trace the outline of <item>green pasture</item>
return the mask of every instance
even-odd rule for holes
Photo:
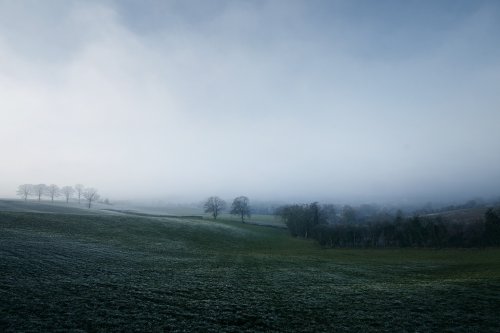
[[[398,249],[374,250],[322,249],[315,242],[291,238],[286,230],[240,223],[223,216],[218,221],[144,217],[12,212],[0,212],[0,331],[214,331],[304,331],[308,332],[329,331],[491,332],[500,331],[498,312],[500,308],[500,249]]]

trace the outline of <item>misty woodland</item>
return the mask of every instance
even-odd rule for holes
[[[479,216],[475,219],[458,222],[447,221],[440,214],[428,214],[424,216],[403,217],[400,210],[393,216],[385,212],[378,212],[368,205],[360,208],[358,214],[364,214],[356,218],[356,211],[350,206],[344,206],[340,219],[336,213],[335,208],[331,205],[325,205],[321,206],[317,203],[302,205],[290,205],[278,209],[277,214],[284,220],[292,235],[298,237],[316,239],[322,246],[333,247],[431,247],[437,248],[446,247],[473,247],[496,246],[500,245],[500,210],[488,207],[483,217]]]

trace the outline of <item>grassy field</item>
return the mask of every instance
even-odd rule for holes
[[[249,218],[245,216],[245,223],[275,227],[286,229],[285,223],[279,218],[275,216],[271,215],[266,215],[254,214]],[[219,216],[217,220],[228,221],[232,221],[238,223],[242,222],[238,216],[223,213]],[[211,215],[206,214],[203,216],[207,219],[212,219]]]
[[[405,331],[500,332],[500,253],[500,249],[400,250],[325,250],[310,242],[289,237],[286,230],[238,223],[233,221],[214,221],[184,219],[15,212],[0,212],[0,331],[238,331]]]
[[[26,201],[13,199],[11,200],[0,199],[0,211],[28,212],[43,213],[56,213],[67,214],[90,215],[96,215],[94,214],[102,215],[107,213],[104,211],[95,210],[96,207],[101,207],[104,205],[97,204],[93,205],[92,209],[87,209],[85,203],[77,204],[79,203],[72,202],[68,204],[62,201],[54,201],[56,202],[44,201],[39,202],[32,200]]]

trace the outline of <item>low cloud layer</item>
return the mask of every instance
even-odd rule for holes
[[[63,185],[79,183],[97,187],[107,197],[119,199],[197,200],[213,194],[229,197],[242,194],[261,199],[364,201],[428,199],[452,200],[479,196],[500,195],[500,48],[497,41],[500,24],[500,5],[494,2],[452,2],[404,4],[399,2],[339,1],[186,1],[0,1],[0,137],[2,156],[0,167],[0,196],[12,197],[18,184],[43,182]]]

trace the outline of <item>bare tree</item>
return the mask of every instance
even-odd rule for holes
[[[48,186],[47,189],[48,196],[50,197],[52,202],[54,201],[54,197],[56,197],[60,196],[60,190],[58,186],[54,184],[52,184]]]
[[[38,201],[41,201],[41,197],[47,193],[47,185],[43,184],[36,184],[38,185],[34,185],[33,188],[34,195],[38,197]]]
[[[92,202],[97,201],[99,198],[100,197],[96,189],[92,188],[87,188],[85,189],[84,189],[82,194],[83,196],[86,200],[88,204],[88,208],[92,208],[91,207]]]
[[[224,210],[226,206],[226,202],[220,198],[216,196],[212,196],[207,199],[204,204],[204,209],[205,213],[211,213],[214,219],[216,219],[220,212]]]
[[[234,199],[232,204],[230,213],[235,215],[239,215],[241,218],[241,220],[244,224],[244,217],[246,216],[250,218],[251,214],[250,210],[249,201],[248,197],[244,196],[241,196]]]
[[[18,185],[17,195],[21,196],[26,202],[28,197],[28,196],[32,194],[33,192],[33,185],[29,184]]]
[[[64,186],[61,190],[61,192],[64,196],[66,199],[66,203],[68,203],[70,198],[72,197],[75,192],[74,188],[71,186]]]
[[[78,198],[78,202],[80,205],[81,201],[81,197],[83,193],[84,189],[84,186],[81,184],[76,184],[75,187],[74,187]]]

